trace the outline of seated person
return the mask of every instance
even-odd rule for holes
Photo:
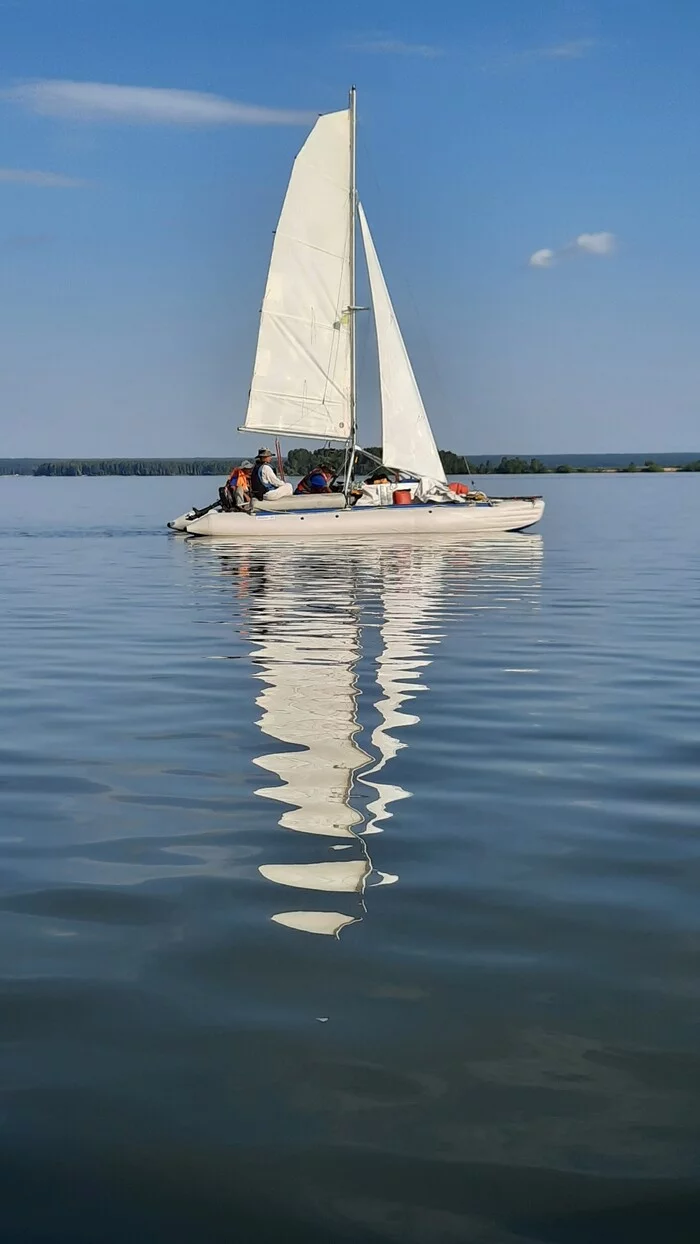
[[[373,472],[364,482],[369,485],[389,484],[390,480],[388,471],[383,467],[380,467]]]
[[[311,468],[298,484],[295,490],[295,495],[329,493],[335,473],[329,465],[324,463]]]
[[[246,460],[238,467],[233,468],[225,485],[218,490],[222,508],[226,512],[243,509],[249,504],[251,496],[250,485],[250,472],[253,466],[252,462]]]
[[[272,454],[270,450],[263,447],[258,452],[251,474],[251,489],[254,499],[268,501],[290,496],[293,494],[292,486],[278,477],[271,466]]]

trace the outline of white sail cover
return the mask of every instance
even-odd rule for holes
[[[432,432],[368,226],[363,208],[359,204],[359,215],[368,271],[378,347],[382,417],[383,462],[388,466],[433,481],[447,483]]]
[[[345,440],[351,435],[350,398],[350,198],[350,113],[346,110],[320,116],[296,159],[277,228],[263,302],[254,368],[245,423],[246,430],[300,437]]]

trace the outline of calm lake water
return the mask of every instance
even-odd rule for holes
[[[673,1244],[700,1239],[700,559],[700,476],[558,477],[537,481],[549,500],[541,533],[470,544],[426,542],[239,549],[167,534],[164,521],[213,493],[213,480],[0,479],[3,731],[0,765],[1,1236],[4,1243],[71,1244],[380,1241],[446,1244]],[[490,480],[493,492],[521,491],[524,481]]]

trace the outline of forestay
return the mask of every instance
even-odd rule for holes
[[[383,440],[382,457],[386,465],[423,478],[445,483],[446,478],[410,361],[381,268],[361,203],[358,208],[367,265],[375,322],[379,361]]]
[[[350,113],[345,110],[320,116],[295,162],[275,237],[261,315],[256,355],[245,423],[246,430],[344,441],[351,435],[350,398],[351,359],[350,304]]]

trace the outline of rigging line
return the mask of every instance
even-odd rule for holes
[[[331,340],[329,364],[326,374],[323,396],[323,402],[325,406],[330,379],[332,365],[337,363],[337,356],[341,347],[342,318],[345,313],[354,314],[354,312],[341,306],[342,300],[341,295],[345,272],[344,272],[346,256],[348,256],[350,243],[350,225],[349,220],[346,226],[346,233],[343,254],[343,263],[339,277],[335,302],[337,311],[337,318],[341,325],[338,330],[337,337]],[[333,356],[334,350],[336,356],[334,361]],[[332,373],[335,374],[335,366]]]

